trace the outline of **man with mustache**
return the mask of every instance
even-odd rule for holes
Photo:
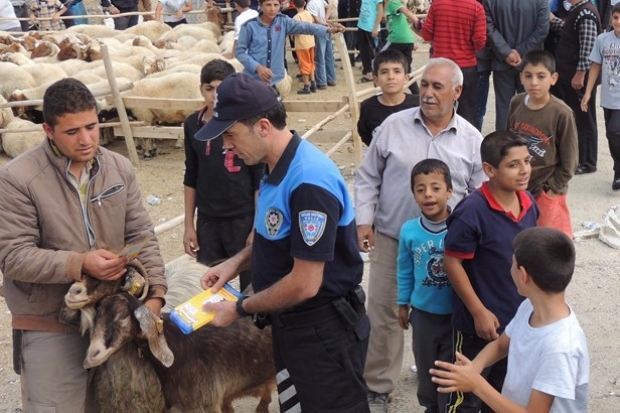
[[[368,397],[372,412],[386,412],[388,395],[394,390],[402,365],[404,337],[398,322],[397,287],[396,274],[399,232],[403,223],[420,215],[419,207],[410,201],[409,178],[413,166],[423,159],[434,158],[444,161],[450,167],[454,192],[449,204],[453,207],[470,192],[481,185],[484,179],[480,154],[481,133],[463,118],[455,113],[455,104],[461,95],[463,78],[460,68],[451,60],[444,58],[429,59],[420,84],[420,107],[404,110],[391,115],[376,129],[374,137],[355,178],[355,210],[358,234],[358,246],[361,252],[370,252],[370,269],[367,311],[372,327],[364,374],[369,390]]]

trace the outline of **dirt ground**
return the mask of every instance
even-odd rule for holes
[[[620,308],[620,285],[617,281],[620,261],[619,253],[595,239],[577,242],[577,267],[573,281],[568,290],[568,298],[586,333],[591,357],[590,402],[589,411],[599,413],[614,413],[619,411],[620,381],[620,359],[615,355],[620,341],[620,331],[616,323]],[[171,141],[159,143],[160,155],[149,161],[144,161],[137,175],[143,199],[152,194],[163,198],[159,206],[146,205],[156,226],[183,213],[183,186],[184,154],[182,149],[174,147]],[[590,221],[600,222],[608,208],[618,203],[618,192],[611,191],[612,167],[604,134],[602,115],[599,110],[599,171],[595,174],[576,176],[571,182],[569,200],[575,232],[582,229],[582,223]],[[0,388],[0,412],[21,412],[19,377],[12,371],[10,315],[3,299],[0,299]],[[406,336],[407,346],[399,383],[392,395],[389,412],[422,412],[415,397],[417,378],[408,370],[412,360],[409,332]],[[350,119],[340,117],[309,139],[325,151],[339,140],[350,126]],[[182,254],[182,226],[158,236],[166,263]],[[338,99],[346,93],[342,71],[338,71],[339,86],[308,96],[296,96],[297,82],[288,100]],[[352,145],[348,143],[341,147],[333,157],[351,187],[354,171],[353,164]],[[313,113],[289,113],[289,127],[303,133],[328,114]],[[494,121],[493,99],[491,91],[488,114],[485,120],[484,133],[491,132]],[[236,403],[237,411],[243,413],[254,411],[255,401],[246,399]],[[423,44],[414,61],[417,67],[424,63],[428,46]],[[126,154],[124,141],[118,140],[108,148]],[[277,398],[274,394],[271,411],[277,413]],[[9,161],[5,155],[0,155],[0,166]],[[358,67],[354,75],[361,76]],[[364,284],[368,280],[366,270]]]

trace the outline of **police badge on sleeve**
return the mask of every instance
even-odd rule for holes
[[[323,234],[326,224],[327,218],[327,214],[317,211],[306,210],[299,213],[299,221],[302,237],[304,241],[308,246],[312,246],[319,241]]]

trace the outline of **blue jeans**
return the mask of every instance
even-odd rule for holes
[[[328,83],[335,83],[336,79],[335,66],[333,52],[333,48],[330,34],[327,33],[322,36],[315,36],[315,79],[317,85],[325,85]]]

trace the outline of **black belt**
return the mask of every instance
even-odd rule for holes
[[[316,308],[303,311],[279,313],[271,314],[272,323],[283,329],[298,328],[308,327],[314,325],[339,317],[339,315],[331,301],[330,303]]]

